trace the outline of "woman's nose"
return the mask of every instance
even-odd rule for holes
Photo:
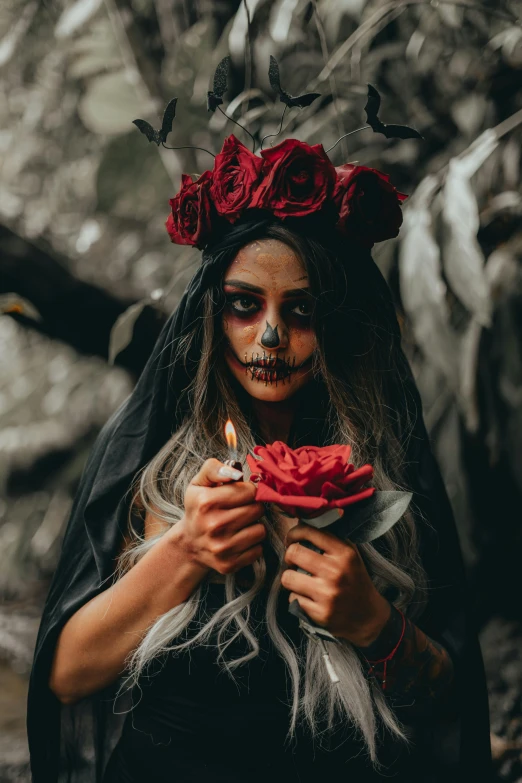
[[[266,348],[272,349],[276,348],[280,346],[280,336],[278,332],[279,327],[277,323],[274,327],[266,320],[266,328],[263,333],[261,337],[261,345]]]
[[[273,317],[272,321],[266,320],[264,326],[261,325],[260,330],[259,343],[264,349],[273,350],[284,349],[288,343],[288,337],[286,327],[287,326],[278,319],[277,323]]]

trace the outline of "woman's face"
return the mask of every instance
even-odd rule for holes
[[[316,344],[315,334],[311,326],[312,300],[306,269],[294,251],[283,242],[273,239],[262,239],[250,243],[241,249],[225,273],[223,285],[226,301],[222,324],[227,343],[225,354],[227,364],[234,376],[253,398],[275,403],[289,398],[312,378],[312,357]]]

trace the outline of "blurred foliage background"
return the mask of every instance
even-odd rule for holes
[[[294,95],[313,90],[322,94],[309,108],[288,111],[280,139],[291,136],[330,148],[340,136],[361,126],[368,81],[382,93],[381,119],[416,127],[424,140],[389,140],[366,129],[343,140],[329,153],[333,163],[356,162],[387,172],[398,189],[409,194],[401,237],[376,246],[374,256],[395,294],[406,347],[422,394],[425,418],[457,518],[488,675],[496,774],[501,781],[522,781],[522,679],[519,563],[522,552],[522,211],[520,147],[522,132],[522,2],[404,0],[128,0],[3,0],[0,16],[0,562],[0,781],[28,781],[24,720],[26,683],[41,605],[58,556],[61,537],[85,458],[103,422],[129,393],[160,328],[198,263],[199,252],[170,244],[164,228],[169,198],[178,190],[181,171],[202,173],[213,161],[203,150],[168,151],[148,143],[131,122],[139,116],[159,127],[163,107],[175,94],[179,103],[169,146],[196,145],[218,153],[224,136],[232,132],[247,144],[249,136],[220,113],[207,114],[206,96],[217,62],[228,53],[233,62],[224,109],[258,140],[278,130],[282,107],[267,81],[270,53],[279,60],[283,87]]]

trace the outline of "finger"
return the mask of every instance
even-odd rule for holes
[[[196,475],[192,480],[192,484],[197,486],[212,487],[225,483],[238,480],[243,475],[241,471],[236,471],[218,460],[213,458],[205,461]]]
[[[198,498],[199,502],[203,504],[207,510],[214,509],[218,510],[225,509],[231,509],[250,504],[254,504],[256,492],[255,485],[250,482],[233,482],[220,486],[203,486],[191,484],[192,491],[197,494],[192,495],[193,498]]]
[[[263,554],[263,549],[261,544],[257,544],[247,550],[240,556],[236,560],[234,568],[234,572],[235,572],[246,566],[252,564],[256,560],[262,558]]]
[[[324,556],[305,547],[294,541],[286,550],[284,559],[286,563],[302,568],[315,576],[319,576],[325,569],[325,563]]]
[[[311,620],[320,625],[316,618],[317,603],[309,598],[299,594],[291,593],[289,597],[289,604],[296,598],[302,610],[309,616]]]
[[[213,501],[217,507],[225,509],[230,509],[251,504],[255,504],[256,488],[252,482],[235,482],[231,482],[212,489],[213,497]],[[259,503],[256,505],[263,505]]]
[[[335,555],[341,552],[347,545],[352,548],[356,549],[356,545],[346,539],[342,540],[333,534],[323,530],[319,530],[302,522],[289,530],[286,537],[287,546],[295,542],[305,540],[309,541],[322,550],[327,554]]]
[[[266,529],[264,525],[260,523],[254,523],[242,529],[231,538],[227,547],[226,553],[241,555],[245,551],[262,542],[266,537]]]
[[[265,510],[263,504],[258,503],[248,505],[222,511],[216,511],[212,523],[212,527],[209,534],[213,537],[218,537],[231,536],[238,531],[256,522],[263,515]]]
[[[281,582],[285,589],[298,593],[313,600],[315,595],[317,598],[317,581],[315,577],[300,573],[292,569],[288,569],[283,572],[281,579]]]

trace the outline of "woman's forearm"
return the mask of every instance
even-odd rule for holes
[[[147,630],[156,619],[174,607],[186,601],[204,577],[207,571],[192,561],[184,545],[182,533],[174,527],[159,540],[155,545],[137,564],[112,586],[80,608],[65,625],[58,639],[49,684],[52,691],[64,703],[73,703],[111,683],[123,673],[127,657],[138,645]]]
[[[453,663],[446,649],[428,636],[409,619],[405,618],[404,634],[396,652],[386,666],[385,693],[393,698],[401,706],[407,707],[411,714],[419,715],[424,714],[428,715],[445,708],[450,703],[454,676]],[[403,622],[401,614],[393,606],[389,619],[376,640],[370,646],[357,648],[366,663],[367,669],[376,676],[381,684],[384,669],[383,664],[377,664],[370,670],[371,661],[380,660],[388,656],[400,639]]]

